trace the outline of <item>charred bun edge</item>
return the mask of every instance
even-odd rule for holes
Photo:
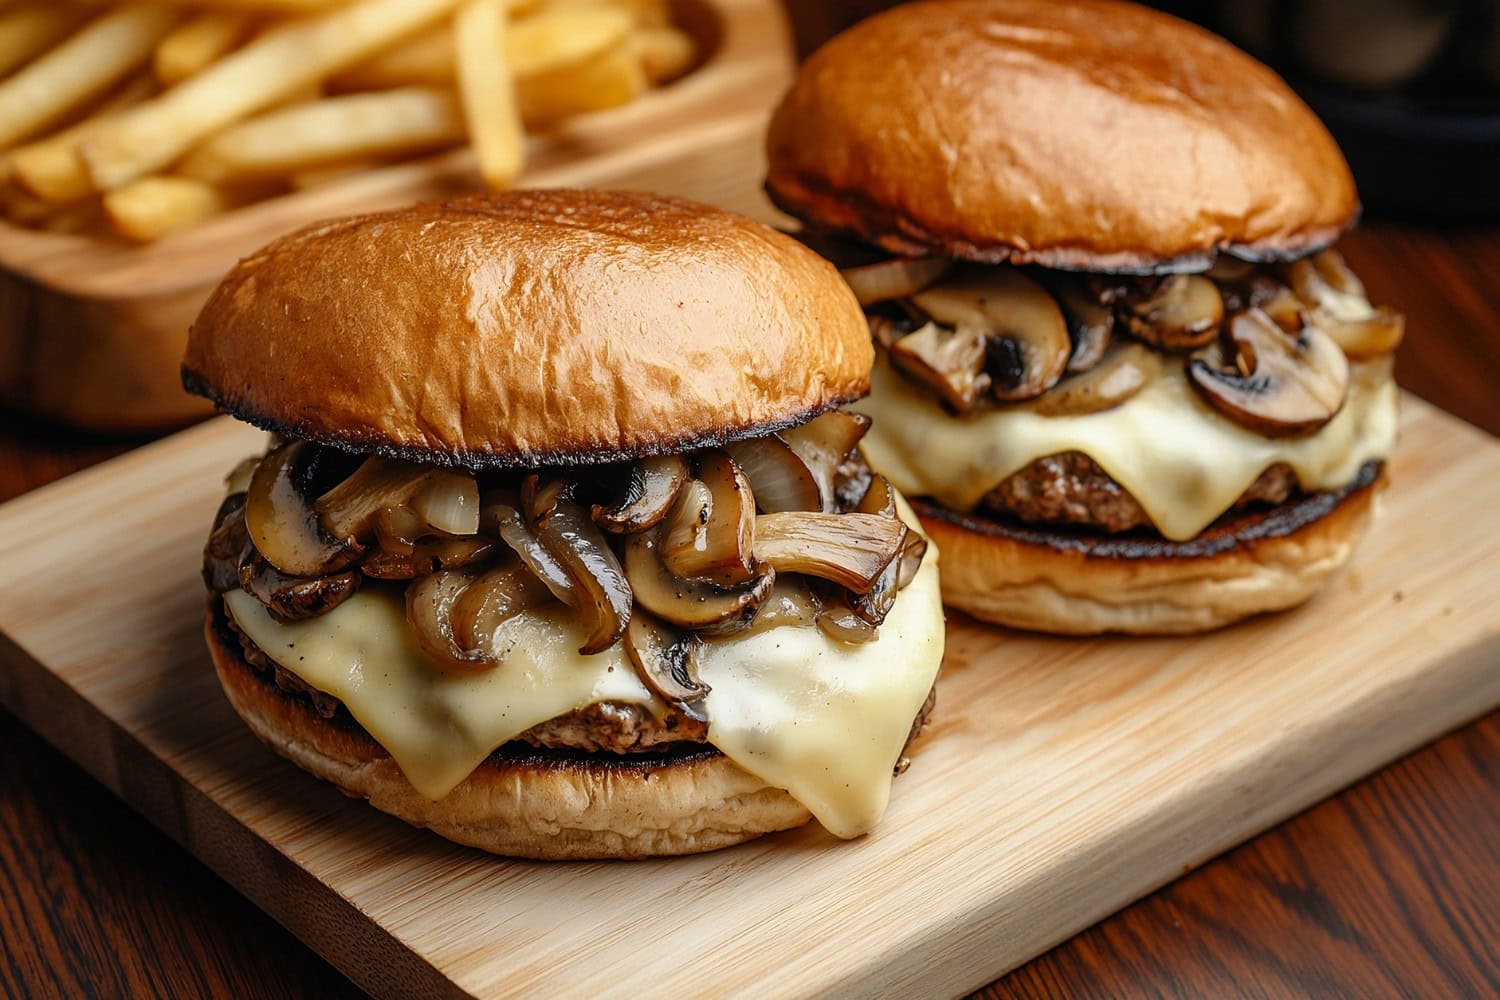
[[[896,210],[884,206],[857,192],[820,189],[799,180],[786,187],[768,179],[763,188],[776,207],[800,220],[810,228],[871,243],[891,253],[906,256],[941,255],[982,264],[1034,265],[1055,270],[1133,275],[1206,272],[1220,254],[1256,264],[1293,261],[1328,248],[1360,221],[1360,207],[1340,226],[1316,229],[1282,240],[1246,244],[1230,243],[1165,257],[1145,252],[1100,253],[1077,247],[1026,248],[1000,241],[982,244],[933,232]]]
[[[1106,634],[1183,635],[1204,633],[1261,614],[1282,611],[1304,603],[1326,587],[1351,561],[1375,514],[1378,494],[1386,481],[1376,462],[1362,469],[1358,482],[1344,489],[1313,494],[1265,510],[1227,515],[1197,538],[1178,543],[1139,533],[1127,538],[1085,535],[1082,531],[1025,529],[948,512],[931,504],[915,504],[927,530],[944,553],[943,602],[981,621],[1048,634],[1086,636]]]
[[[1130,562],[1166,562],[1211,559],[1258,541],[1287,537],[1326,517],[1351,497],[1374,487],[1382,476],[1384,461],[1365,462],[1352,482],[1336,490],[1306,493],[1273,507],[1228,515],[1195,537],[1184,541],[1171,541],[1153,533],[1131,532],[1120,535],[1091,534],[1085,531],[1026,525],[1016,519],[989,517],[981,513],[964,514],[950,510],[925,498],[909,498],[909,502],[921,518],[943,522],[986,537],[998,538],[1054,551],[1077,553],[1085,557]]]
[[[354,433],[334,434],[299,423],[286,423],[254,409],[229,394],[217,392],[205,377],[183,365],[181,372],[182,385],[187,392],[208,399],[217,410],[266,431],[359,455],[369,455],[443,467],[473,470],[596,466],[661,455],[681,453],[716,447],[737,441],[763,436],[808,422],[818,416],[863,398],[867,391],[825,399],[818,404],[782,418],[743,428],[670,436],[631,448],[598,447],[579,450],[495,452],[462,452],[393,443],[381,436]]]

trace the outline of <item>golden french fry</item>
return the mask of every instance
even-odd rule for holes
[[[77,143],[91,131],[149,97],[156,90],[154,81],[150,74],[141,73],[118,88],[85,118],[61,131],[10,151],[6,158],[12,179],[31,194],[51,203],[65,203],[84,198],[92,192],[92,186],[77,152]]]
[[[21,8],[0,12],[0,74],[5,74],[38,56],[64,37],[81,22],[80,12],[67,8],[54,6]]]
[[[246,39],[256,25],[253,16],[245,12],[226,10],[202,13],[176,28],[158,44],[154,57],[154,69],[157,77],[164,86],[171,86],[199,72]]]
[[[189,178],[152,176],[140,179],[108,193],[103,198],[104,210],[114,228],[122,235],[135,241],[146,242],[188,227],[224,211],[232,204],[222,191],[210,184]]]
[[[290,107],[252,119],[221,132],[187,156],[177,170],[183,175],[217,183],[281,175],[322,166],[398,153],[415,153],[461,142],[466,132],[463,112],[453,92],[434,88],[407,88],[398,90],[330,98]]]
[[[684,74],[692,65],[697,56],[695,40],[684,31],[671,27],[644,27],[636,30],[631,36],[631,46],[640,60],[647,79],[653,84],[667,82]]]
[[[121,79],[147,59],[155,45],[177,21],[177,14],[170,9],[137,3],[102,16],[0,84],[0,148],[7,147],[53,123]]]
[[[568,116],[621,104],[690,68],[697,54],[693,38],[671,25],[667,0],[52,0],[0,1],[0,66],[30,64],[0,83],[0,150],[51,128],[53,133],[0,154],[0,212],[14,221],[60,233],[111,228],[133,240],[151,240],[259,197],[310,187],[469,139],[487,185],[508,187],[522,169],[526,143],[523,125],[551,126]],[[96,97],[144,62],[149,67],[102,101]],[[78,25],[86,15],[92,20],[59,43],[64,23]],[[53,34],[44,42],[27,41],[49,26]]]
[[[548,12],[509,22],[504,49],[514,77],[520,79],[593,58],[626,41],[634,23],[629,15],[619,10],[604,9]],[[438,86],[451,84],[455,77],[455,47],[453,30],[443,26],[430,29],[374,56],[331,81],[335,90],[346,91],[414,85]]]
[[[96,188],[111,190],[168,165],[212,133],[272,105],[303,87],[356,63],[398,39],[407,36],[453,10],[458,0],[361,0],[318,15],[291,22],[259,38],[87,138],[79,148]]]
[[[515,77],[521,80],[605,55],[608,50],[625,43],[632,28],[632,18],[620,10],[604,8],[585,11],[544,12],[514,22],[507,33],[505,51]]]
[[[529,77],[518,82],[517,93],[523,119],[528,126],[545,127],[569,116],[616,106],[630,101],[646,89],[647,82],[640,60],[629,47],[620,47],[609,52],[602,57]]]
[[[328,164],[296,171],[289,174],[287,180],[293,190],[300,191],[316,187],[384,166],[384,161],[376,159],[361,159]]]
[[[283,108],[323,99],[326,95],[320,81],[310,83],[287,94],[284,99],[277,101],[269,109]]]
[[[411,85],[445,86],[453,84],[455,55],[453,33],[450,25],[438,24],[379,53],[331,80],[330,85],[336,91],[376,90]]]
[[[298,14],[322,12],[348,4],[349,0],[152,0],[156,5],[176,7],[180,9],[196,9],[211,8],[257,12]],[[70,2],[87,7],[116,6],[120,0],[70,0]]]
[[[636,24],[649,27],[663,27],[671,25],[672,21],[669,3],[665,0],[543,0],[541,6],[542,10],[563,11],[584,11],[604,9],[618,10],[629,15]]]
[[[505,0],[468,0],[459,9],[454,20],[457,79],[470,139],[483,179],[493,189],[503,189],[511,185],[522,169],[524,154],[524,138],[516,91],[506,57],[507,10]]]

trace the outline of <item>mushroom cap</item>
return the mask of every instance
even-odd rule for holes
[[[855,235],[902,254],[938,253],[987,263],[1011,262],[1090,271],[1143,272],[1200,269],[1220,250],[1255,259],[1297,257],[1330,243],[1357,218],[1359,207],[1350,171],[1326,128],[1278,76],[1245,53],[1200,28],[1146,8],[1103,0],[940,0],[904,5],[866,20],[828,42],[809,59],[773,117],[769,133],[767,191],[780,206],[813,225]]]
[[[630,193],[551,190],[480,196],[327,222],[287,235],[239,263],[216,289],[191,329],[183,370],[183,385],[243,420],[296,438],[425,462],[482,467],[585,464],[680,451],[761,434],[800,422],[866,394],[872,355],[867,324],[854,297],[833,267],[792,239],[738,215],[675,198]]]

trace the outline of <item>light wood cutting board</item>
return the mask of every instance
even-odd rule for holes
[[[1500,442],[1408,397],[1385,510],[1350,572],[1310,606],[1197,639],[1074,641],[1029,637],[954,619],[934,723],[875,835],[843,844],[813,826],[712,855],[659,862],[546,865],[498,860],[401,825],[303,774],[259,745],[226,706],[202,648],[199,553],[227,468],[262,444],[259,432],[219,419],[0,507],[0,701],[375,995],[953,995],[983,983],[1268,825],[1500,702]]]

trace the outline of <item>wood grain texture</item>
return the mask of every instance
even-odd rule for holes
[[[1500,715],[1493,714],[1221,858],[980,992],[985,1000],[1046,997],[1193,996],[1500,996],[1500,919],[1494,907],[1500,888]]]
[[[813,827],[700,858],[629,865],[537,865],[496,861],[393,822],[307,778],[259,747],[231,715],[206,666],[195,619],[202,600],[194,559],[218,496],[218,474],[262,437],[228,420],[210,423],[23,498],[0,511],[0,560],[13,571],[0,585],[0,701],[377,995],[520,992],[559,994],[701,989],[709,967],[716,993],[957,992],[974,987],[1253,833],[1500,701],[1500,630],[1486,586],[1490,562],[1500,559],[1500,444],[1409,399],[1386,517],[1406,529],[1375,534],[1342,584],[1302,610],[1193,640],[1050,640],[954,622],[936,724],[875,836],[843,845]],[[663,938],[674,943],[673,964],[639,961]],[[87,552],[91,573],[72,571]]]
[[[179,392],[178,369],[189,323],[220,278],[236,261],[283,233],[318,220],[483,190],[472,150],[466,147],[438,156],[366,172],[300,192],[258,202],[142,247],[106,237],[31,231],[0,221],[0,399],[56,419],[96,430],[161,430],[209,415],[207,403]],[[792,59],[787,25],[777,0],[675,0],[676,21],[696,36],[706,60],[686,76],[623,106],[577,117],[528,140],[523,185],[550,187],[589,183],[678,155],[729,120],[767,112],[791,77]]]

